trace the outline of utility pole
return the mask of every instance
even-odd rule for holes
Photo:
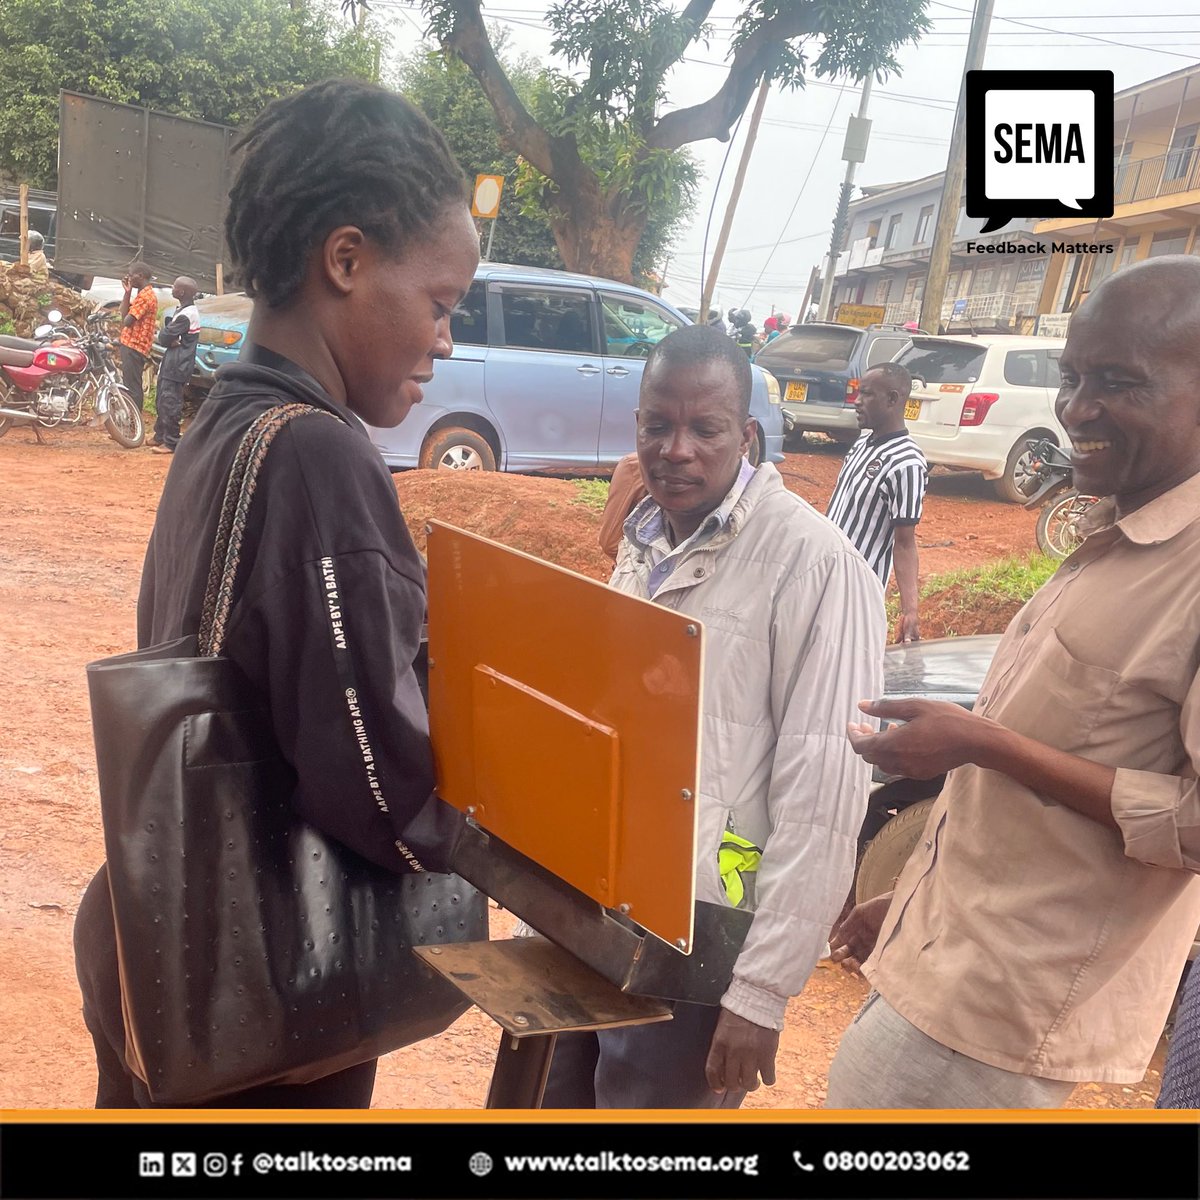
[[[982,68],[994,0],[976,0],[951,142],[938,210],[919,319],[919,327],[932,333],[939,332],[944,295],[955,231],[958,223],[965,171],[965,100],[966,72]]]
[[[769,80],[765,77],[760,86],[742,154],[709,272],[704,284],[700,308],[700,324],[707,323],[708,314],[736,209],[769,90]]]
[[[868,74],[862,86],[858,114],[850,118],[842,156],[847,165],[839,196],[832,233],[828,266],[823,282],[818,308],[818,320],[829,321],[831,317],[835,268],[845,232],[845,226],[857,165],[865,159],[871,124],[866,115],[873,84],[873,72]]]

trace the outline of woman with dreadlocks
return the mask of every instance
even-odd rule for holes
[[[240,361],[224,368],[171,463],[145,562],[137,613],[139,646],[150,646],[198,632],[223,491],[237,450],[250,425],[270,408],[298,402],[314,409],[282,427],[265,459],[244,531],[236,602],[229,617],[224,652],[269,703],[279,750],[295,771],[294,808],[305,820],[377,864],[404,873],[413,861],[403,831],[432,792],[433,776],[425,709],[413,670],[425,605],[423,568],[398,506],[391,478],[363,425],[394,427],[420,399],[437,361],[451,355],[450,317],[474,277],[479,241],[467,206],[465,180],[440,133],[411,104],[384,89],[353,81],[326,81],[271,104],[239,143],[244,153],[231,193],[225,232],[238,277],[254,304]],[[102,867],[81,903],[75,930],[77,970],[99,1067],[97,1107],[151,1106],[145,1085],[128,1071],[107,872]],[[368,1107],[377,1064],[372,1060],[308,1084],[254,1088],[211,1103],[237,1107]],[[370,776],[333,659],[326,583],[336,578],[340,635],[348,645],[373,759]]]

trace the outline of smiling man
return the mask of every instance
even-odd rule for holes
[[[850,882],[870,774],[845,742],[844,727],[864,686],[873,695],[880,688],[885,622],[881,587],[866,563],[836,528],[786,487],[772,464],[752,468],[745,457],[757,429],[748,412],[752,367],[732,339],[707,326],[688,326],[660,341],[646,362],[637,417],[637,453],[648,493],[626,520],[611,586],[701,619],[705,632],[696,883],[698,899],[752,909],[755,917],[720,1007],[678,1004],[671,1023],[559,1037],[544,1107],[738,1107],[746,1091],[774,1083],[774,1062],[788,998],[799,993],[825,945],[826,933]]]
[[[1200,914],[1200,488],[1200,259],[1169,255],[1132,266],[1102,284],[1074,316],[1061,361],[1062,383],[1055,409],[1070,438],[1077,487],[1105,498],[1088,513],[1087,540],[1015,617],[999,647],[973,714],[936,702],[865,703],[864,712],[905,723],[880,733],[853,725],[849,735],[858,752],[888,773],[919,779],[951,772],[893,895],[854,909],[833,936],[834,957],[862,968],[876,989],[843,1039],[830,1073],[829,1107],[1029,1107],[1062,1105],[1077,1081],[1140,1082],[1161,1033]]]

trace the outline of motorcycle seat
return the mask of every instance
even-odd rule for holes
[[[22,368],[32,366],[34,358],[34,350],[27,350],[17,349],[4,345],[5,340],[18,341],[22,339],[0,339],[0,365]]]
[[[8,349],[32,352],[40,348],[43,343],[37,340],[9,335],[0,335],[0,346]]]

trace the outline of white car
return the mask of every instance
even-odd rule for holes
[[[83,293],[84,297],[92,303],[93,309],[102,308],[118,308],[125,291],[120,280],[106,277],[95,277],[91,288]],[[174,307],[176,303],[172,295],[172,284],[164,286],[155,285],[154,290],[158,298],[160,311],[166,308]]]
[[[981,471],[1002,499],[1022,503],[1026,497],[1017,485],[1029,474],[1027,440],[1046,438],[1061,446],[1068,440],[1053,410],[1059,386],[1059,360],[1066,339],[1004,335],[932,336],[914,334],[911,346],[895,358],[913,375],[913,387],[905,412],[909,431],[930,463]]]

